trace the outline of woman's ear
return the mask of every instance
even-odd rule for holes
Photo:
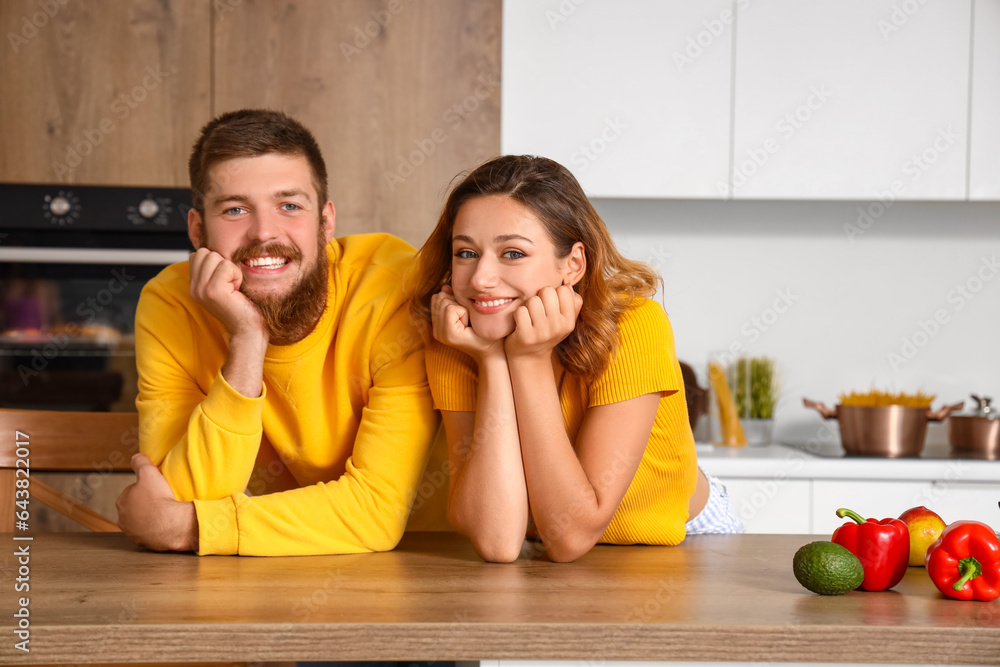
[[[563,285],[574,286],[581,281],[586,271],[587,262],[584,244],[581,242],[576,242],[571,249],[569,256],[565,260]]]

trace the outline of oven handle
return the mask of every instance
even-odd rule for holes
[[[0,261],[26,263],[114,264],[164,266],[189,260],[190,252],[183,250],[135,249],[51,248],[0,246]]]

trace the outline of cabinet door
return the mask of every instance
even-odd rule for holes
[[[693,3],[682,0],[638,0],[627,3],[576,3],[563,0],[505,0],[503,23],[502,151],[506,154],[535,154],[552,158],[571,170],[591,197],[717,197],[728,175],[733,4],[728,0]]]
[[[248,107],[280,109],[296,117],[314,133],[328,163],[330,196],[337,208],[337,235],[365,232],[391,232],[419,246],[435,226],[453,177],[498,153],[500,142],[500,0],[471,0],[459,3],[350,0],[259,1],[250,3],[228,0],[233,7],[215,22],[214,107],[217,113]]]
[[[994,484],[942,480],[930,482],[922,481],[897,481],[893,480],[863,481],[815,480],[813,484],[812,524],[816,532],[830,534],[846,521],[837,517],[835,513],[838,508],[847,507],[866,517],[876,518],[897,517],[905,510],[922,505],[936,512],[947,523],[959,520],[978,520],[995,528],[999,525],[997,505],[1000,500],[1000,483]]]
[[[837,199],[965,199],[966,172],[971,0],[955,0],[944,3],[902,2],[895,0],[769,0],[741,6],[737,17],[732,190],[734,198]]]
[[[748,533],[760,533],[783,534],[796,533],[807,534],[812,533],[810,506],[811,498],[811,482],[807,480],[792,480],[785,478],[723,478],[723,482],[727,489],[734,507],[743,521]],[[710,468],[709,458],[700,463],[707,472]]]
[[[970,200],[1000,200],[1000,48],[1000,0],[975,0],[974,9],[971,112],[970,145]]]
[[[0,34],[6,36],[0,54],[0,127],[4,149],[0,150],[0,181],[25,182],[187,186],[187,155],[200,127],[210,119],[210,3],[205,0],[177,0],[168,3],[154,0],[67,2],[27,0],[5,0],[0,7]]]

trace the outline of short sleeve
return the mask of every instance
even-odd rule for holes
[[[455,348],[433,340],[427,346],[425,354],[427,375],[432,395],[434,408],[440,410],[474,412],[476,408],[478,384],[478,371],[476,363],[471,357]]]
[[[657,302],[643,298],[622,315],[619,321],[619,345],[615,356],[605,371],[590,388],[589,407],[619,402],[650,393],[659,392],[666,397],[681,388],[672,329],[666,314]]]

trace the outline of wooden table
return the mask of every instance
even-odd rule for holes
[[[15,651],[12,612],[19,593],[11,594],[17,565],[9,555],[3,563],[5,586],[0,663],[311,660],[459,660],[498,659],[796,661],[1000,664],[1000,602],[962,602],[941,597],[922,568],[911,568],[895,591],[877,593],[855,592],[839,597],[817,596],[800,587],[790,571],[795,550],[815,537],[774,535],[694,536],[679,547],[598,547],[574,564],[524,559],[509,565],[480,562],[464,539],[452,534],[410,533],[396,551],[378,554],[282,558],[216,557],[141,552],[119,535],[75,534],[38,535],[32,542],[7,544],[30,544],[30,654]]]

